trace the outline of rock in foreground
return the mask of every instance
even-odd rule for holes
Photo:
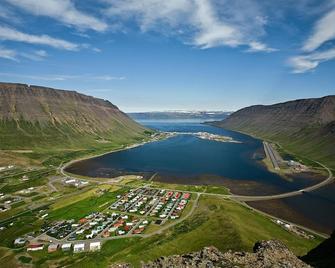
[[[154,268],[158,267],[162,268],[173,267],[183,267],[187,268],[194,267],[213,268],[211,267],[231,268],[239,267],[262,268],[272,267],[281,268],[293,268],[311,267],[300,260],[281,242],[274,240],[262,241],[256,243],[254,247],[254,253],[244,252],[235,252],[229,251],[225,253],[220,252],[216,247],[208,247],[204,248],[200,251],[182,255],[176,255],[168,257],[162,257],[154,261],[141,266],[145,268]],[[126,266],[118,266],[121,267],[128,267]]]

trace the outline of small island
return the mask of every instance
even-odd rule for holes
[[[227,136],[219,135],[206,132],[198,132],[196,133],[192,133],[196,136],[201,139],[212,140],[220,142],[225,142],[238,143],[242,143],[239,141],[235,140],[231,137]]]
[[[201,139],[210,140],[221,142],[239,143],[243,143],[242,142],[235,140],[232,137],[215,134],[214,134],[207,132],[166,132],[168,138],[171,137],[178,135],[193,135]]]

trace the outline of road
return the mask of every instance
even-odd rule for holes
[[[269,143],[265,141],[263,142],[264,148],[264,150],[268,158],[270,158],[271,162],[272,162],[273,166],[276,170],[279,170],[280,168],[278,164],[278,162],[274,154],[273,149]]]
[[[317,184],[298,190],[290,192],[279,194],[274,195],[258,196],[253,196],[235,195],[231,195],[230,198],[235,199],[241,201],[257,201],[268,200],[279,199],[296,196],[304,194],[306,192],[311,192],[316,190],[324,186],[333,182],[334,178],[332,172],[329,168],[322,164],[318,162],[315,163],[317,163],[323,167],[328,173],[328,178],[324,180]]]

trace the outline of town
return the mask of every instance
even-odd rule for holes
[[[45,249],[50,253],[54,252],[58,250],[67,251],[73,250],[74,254],[86,251],[95,251],[100,250],[103,242],[110,239],[118,239],[126,237],[139,236],[143,234],[150,234],[150,226],[164,226],[167,222],[171,222],[181,217],[184,210],[191,198],[191,194],[187,192],[175,191],[171,191],[146,187],[141,187],[136,189],[130,189],[122,195],[116,195],[117,200],[109,204],[105,210],[97,212],[93,212],[77,220],[74,219],[53,221],[48,219],[49,214],[40,210],[40,217],[44,222],[39,231],[18,237],[13,241],[14,247],[26,247],[26,251],[39,251]]]

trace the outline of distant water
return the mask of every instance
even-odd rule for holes
[[[93,177],[105,177],[123,174],[156,174],[155,179],[163,182],[187,184],[218,184],[228,186],[234,193],[262,195],[273,193],[285,192],[295,190],[316,183],[316,179],[305,179],[298,176],[288,181],[275,174],[268,171],[260,161],[264,155],[262,141],[240,133],[202,124],[194,120],[182,121],[140,121],[144,125],[153,129],[164,131],[189,132],[197,132],[202,131],[231,137],[242,143],[228,143],[201,139],[191,135],[180,135],[160,141],[150,143],[131,149],[108,154],[76,163],[68,168],[67,171],[77,174]]]

